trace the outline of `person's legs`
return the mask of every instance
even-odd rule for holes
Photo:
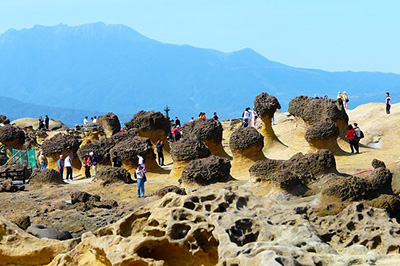
[[[60,168],[59,170],[61,178],[63,178],[63,168]]]
[[[91,177],[90,172],[90,166],[86,165],[85,168],[85,174],[86,178],[90,178]]]
[[[164,163],[164,159],[163,152],[161,152],[161,164],[163,167]]]
[[[142,178],[141,187],[141,197],[144,197],[145,195],[144,185],[145,183],[143,179]]]
[[[46,169],[46,166],[48,166],[44,163],[41,164],[41,169]]]
[[[161,154],[162,153],[158,152],[158,164],[161,165]]]
[[[355,140],[354,144],[356,152],[357,153],[359,153],[359,140]]]
[[[354,140],[352,139],[350,140],[349,140],[351,151],[351,153],[354,153]]]
[[[143,186],[144,188],[144,183],[143,179],[139,178],[137,180],[137,197],[141,197],[141,192]],[[144,192],[143,193],[144,195]]]
[[[386,104],[386,113],[389,114],[390,114],[390,110],[391,106],[388,104]]]
[[[73,180],[72,175],[72,167],[67,167],[66,166],[67,170],[66,180],[68,180],[68,178],[71,180]]]
[[[94,175],[93,175],[95,178],[97,171],[97,165],[93,165],[93,171]]]

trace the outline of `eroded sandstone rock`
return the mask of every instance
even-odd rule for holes
[[[44,238],[60,240],[66,240],[71,239],[73,238],[71,234],[67,231],[60,231],[46,226],[41,224],[36,224],[28,227],[26,231],[30,234],[36,237],[40,238]]]
[[[10,120],[4,115],[0,115],[0,124],[1,124],[5,125],[10,124]]]
[[[339,151],[340,149],[337,143],[337,139],[339,135],[339,129],[335,122],[328,118],[317,122],[312,125],[307,129],[305,134],[305,138],[312,148],[319,149],[327,149],[331,151]]]
[[[119,167],[115,167],[105,166],[101,168],[100,168],[97,173],[96,175],[96,179],[101,180],[103,181],[103,185],[106,185],[117,182],[132,183],[133,183],[133,181],[131,177],[131,175],[126,169]]]
[[[97,125],[102,126],[105,132],[107,137],[111,137],[113,135],[117,133],[121,130],[121,125],[118,116],[110,112],[105,115],[101,116],[98,117],[96,123]]]
[[[63,178],[61,176],[59,172],[53,169],[52,169],[46,168],[48,169],[38,169],[34,170],[30,178],[29,184],[33,184],[37,185],[48,184],[56,185],[59,184],[64,184]]]
[[[207,185],[219,182],[225,182],[231,179],[230,170],[231,166],[230,161],[226,158],[219,157],[212,155],[206,158],[198,159],[193,160],[186,165],[178,182],[185,183],[203,185]]]
[[[24,143],[25,139],[25,134],[23,130],[18,127],[11,125],[7,125],[0,127],[0,141],[3,145],[10,146],[11,146],[17,149],[20,149]]]

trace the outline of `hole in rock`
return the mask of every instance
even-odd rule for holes
[[[212,201],[216,199],[216,196],[212,194],[199,198],[201,199],[201,202]]]
[[[175,240],[184,238],[188,233],[191,228],[189,225],[183,224],[174,224],[171,229],[171,233],[170,234],[171,238]]]
[[[194,210],[196,206],[195,203],[191,202],[192,201],[188,201],[184,203],[183,207],[193,210]]]
[[[243,219],[236,221],[234,226],[229,229],[226,230],[229,236],[231,241],[235,243],[239,246],[242,246],[246,244],[251,242],[255,242],[257,240],[259,233],[259,231],[252,228],[253,224],[252,220],[248,219]]]

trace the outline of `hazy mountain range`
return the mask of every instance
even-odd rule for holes
[[[96,23],[73,27],[59,25],[50,27],[44,26],[35,26],[30,29],[17,30],[11,29],[0,35],[0,96],[8,97],[25,103],[36,104],[35,109],[44,105],[54,107],[53,119],[67,119],[69,125],[82,122],[82,114],[89,111],[72,111],[76,110],[90,110],[94,114],[110,111],[131,116],[140,110],[155,110],[162,111],[167,104],[171,107],[171,116],[180,116],[182,120],[186,120],[202,111],[211,116],[211,112],[216,111],[225,118],[239,117],[245,107],[251,106],[255,96],[264,91],[276,96],[285,110],[290,100],[297,95],[322,96],[336,97],[338,91],[346,90],[350,96],[350,107],[373,101],[384,102],[385,91],[391,91],[395,102],[396,95],[400,90],[400,75],[375,72],[328,72],[319,70],[295,68],[271,61],[250,49],[229,53],[183,45],[166,44],[150,39],[123,25],[106,25],[102,23]],[[15,102],[2,99],[2,111],[6,115],[14,114]],[[45,107],[41,113],[45,114],[49,108]]]

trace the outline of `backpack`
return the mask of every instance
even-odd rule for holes
[[[360,134],[359,139],[360,139],[364,138],[364,134],[363,131],[360,130]]]

